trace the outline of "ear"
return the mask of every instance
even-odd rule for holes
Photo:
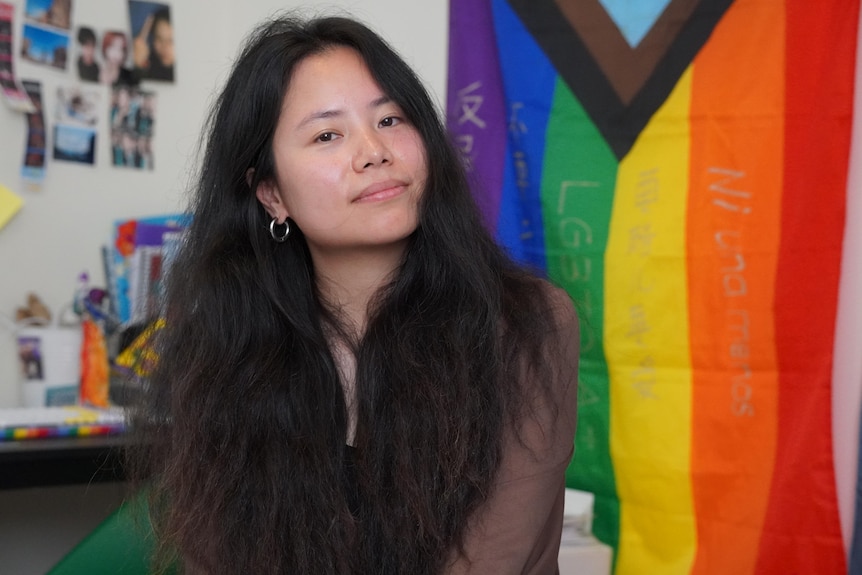
[[[286,207],[281,198],[278,188],[272,179],[268,179],[258,183],[255,192],[257,198],[269,215],[274,218],[280,223],[283,223],[289,215]],[[250,180],[248,172],[246,178]]]

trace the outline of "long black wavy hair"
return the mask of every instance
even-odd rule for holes
[[[212,111],[204,135],[204,154],[190,207],[192,222],[168,283],[164,327],[157,342],[159,358],[135,424],[143,444],[131,472],[149,488],[153,523],[166,551],[173,551],[189,571],[226,574],[311,573],[438,574],[462,543],[468,517],[489,495],[500,461],[503,430],[529,416],[530,402],[538,390],[522,388],[525,370],[535,370],[534,382],[545,382],[543,348],[555,321],[544,283],[514,265],[482,226],[458,154],[450,142],[432,100],[412,70],[377,34],[350,18],[326,17],[308,20],[282,15],[263,24],[248,38]],[[397,103],[421,135],[428,164],[427,185],[419,207],[419,221],[396,277],[376,295],[365,332],[351,342],[356,358],[357,421],[353,486],[344,486],[347,404],[326,334],[349,332],[316,288],[314,267],[304,238],[295,224],[287,242],[275,243],[268,233],[269,217],[255,197],[256,185],[276,175],[271,142],[294,67],[304,58],[337,45],[357,50],[382,90]],[[358,493],[359,510],[351,513],[347,491]]]

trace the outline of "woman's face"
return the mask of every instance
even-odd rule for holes
[[[120,36],[115,36],[110,41],[105,51],[105,57],[107,61],[116,64],[120,64],[124,61],[126,54],[126,47],[125,40]]]
[[[81,58],[85,63],[90,64],[94,62],[95,58],[95,44],[92,42],[86,42],[81,45]]]
[[[425,148],[417,129],[408,122],[399,106],[389,99],[375,81],[358,53],[347,47],[334,47],[300,62],[294,70],[274,136],[273,145],[276,173],[273,180],[262,182],[257,191],[258,197],[270,215],[280,222],[289,217],[295,221],[305,236],[313,257],[335,250],[348,251],[402,243],[418,226],[418,205],[427,177]]]
[[[121,109],[127,109],[129,106],[131,97],[127,88],[121,88],[116,91],[117,101],[118,107]]]
[[[157,20],[153,28],[153,49],[159,60],[163,65],[169,67],[174,64],[174,54],[173,31],[171,25],[167,20]]]

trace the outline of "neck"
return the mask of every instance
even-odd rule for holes
[[[401,264],[407,241],[393,245],[364,249],[329,251],[311,250],[319,289],[327,302],[340,312],[359,336],[364,333],[368,317],[368,309],[369,303],[381,287],[391,281]]]

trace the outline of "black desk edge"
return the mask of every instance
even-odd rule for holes
[[[36,439],[0,442],[0,489],[13,489],[83,484],[124,480],[122,460],[124,447],[128,445],[128,438],[122,435],[66,438]]]

